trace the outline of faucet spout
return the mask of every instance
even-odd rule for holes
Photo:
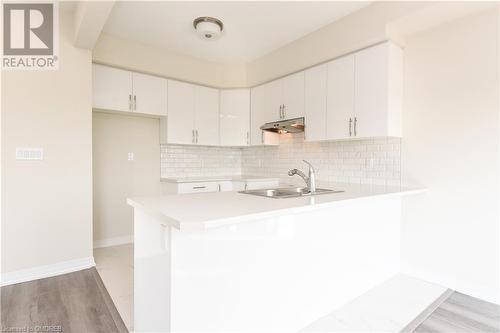
[[[308,174],[307,176],[301,171],[297,169],[292,169],[288,171],[288,175],[291,176],[297,175],[301,177],[305,182],[308,190],[308,192],[312,193],[316,192],[315,175],[315,171],[313,166],[308,161],[304,160],[303,160],[309,167]]]

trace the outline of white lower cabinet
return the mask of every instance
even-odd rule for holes
[[[202,182],[198,183],[179,183],[177,189],[178,189],[178,193],[182,194],[183,193],[196,193],[215,192],[219,191],[219,187],[217,182]]]
[[[162,183],[162,190],[163,194],[182,194],[199,193],[220,192],[235,191],[252,190],[269,188],[273,188],[279,186],[279,181],[277,180],[237,180],[217,181],[195,182],[187,182],[183,183],[167,182]]]

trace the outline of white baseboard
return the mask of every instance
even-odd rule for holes
[[[133,243],[134,240],[133,235],[127,235],[129,236],[124,236],[105,239],[99,240],[94,240],[94,248],[100,248],[114,246],[126,244]]]
[[[93,267],[95,266],[94,257],[87,257],[63,262],[26,269],[11,272],[1,273],[0,284],[2,286],[25,282],[60,275],[77,271]]]

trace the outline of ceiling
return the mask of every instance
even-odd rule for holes
[[[103,30],[106,33],[149,45],[162,48],[208,61],[227,63],[246,63],[258,58],[369,4],[369,2],[341,1],[319,2],[307,1],[273,2],[269,1],[253,2],[234,1],[228,2],[212,2],[208,1],[196,2],[182,1],[168,2],[125,1],[116,3]],[[213,41],[202,40],[194,31],[192,20],[200,16],[212,16],[224,21],[224,34],[219,40]]]

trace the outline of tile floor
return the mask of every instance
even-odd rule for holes
[[[446,288],[403,275],[397,275],[337,310],[318,320],[302,330],[304,332],[386,331],[391,332],[399,332],[438,298],[448,290]],[[133,244],[95,249],[94,255],[98,271],[128,330],[133,331]]]
[[[124,245],[94,249],[94,256],[97,270],[101,278],[117,309],[129,331],[133,332],[133,243]]]

